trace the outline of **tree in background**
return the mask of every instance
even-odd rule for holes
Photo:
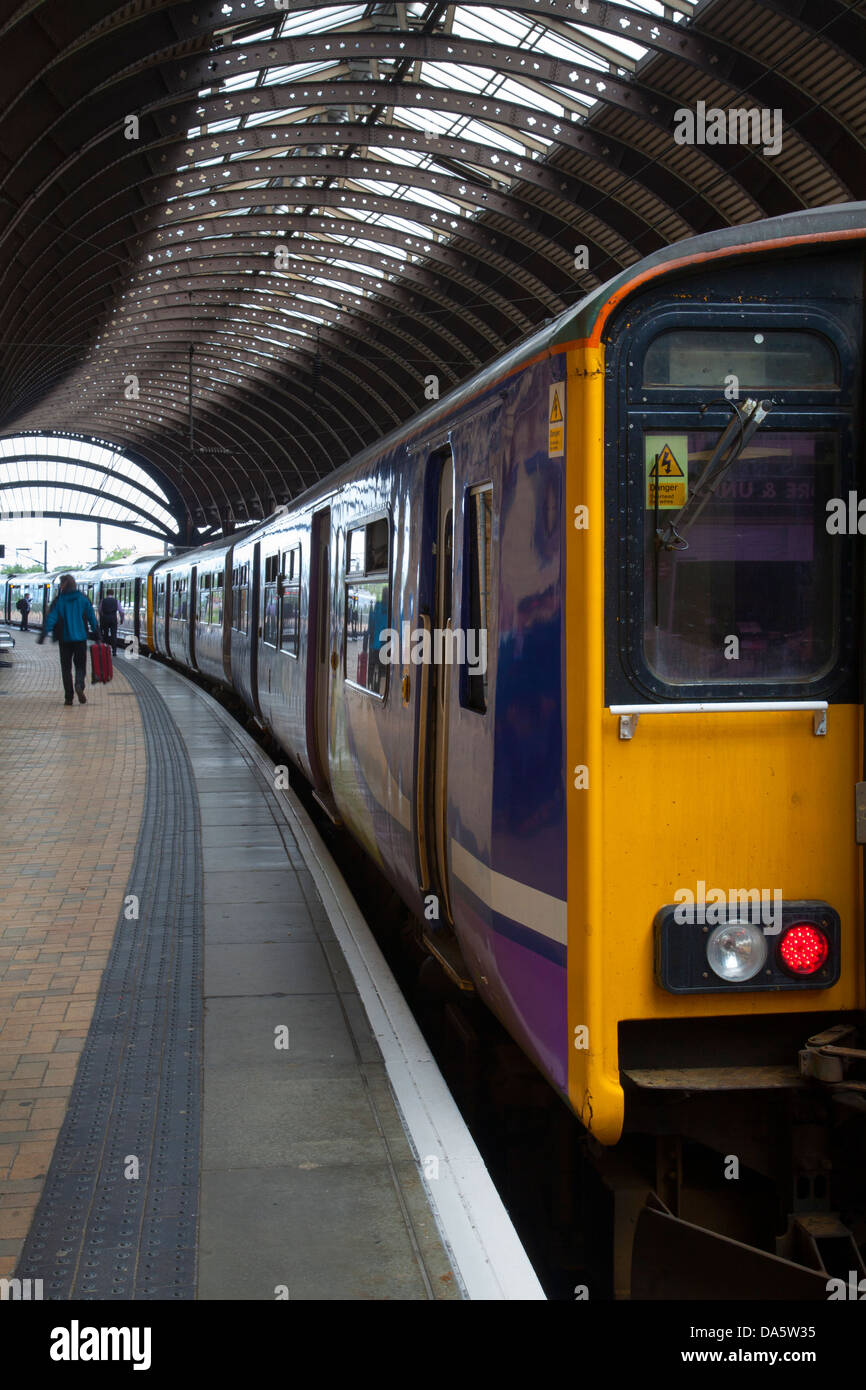
[[[28,565],[10,565],[0,566],[0,576],[12,577],[24,574],[30,575],[35,577],[42,573],[41,568],[32,564]],[[65,564],[64,570],[74,572],[86,568],[86,564],[74,562]]]
[[[106,564],[121,560],[126,558],[133,554],[135,547],[116,547],[114,550],[104,556],[101,563]]]

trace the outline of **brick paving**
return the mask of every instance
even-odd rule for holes
[[[140,826],[146,777],[145,746],[138,703],[123,675],[123,657],[115,663],[115,678],[109,686],[86,686],[88,705],[64,707],[57,646],[50,642],[36,646],[36,635],[15,632],[16,651],[0,660],[11,663],[11,670],[0,666],[0,787],[3,795],[5,834],[0,851],[0,1277],[12,1274],[38,1201],[64,1115],[125,893]]]

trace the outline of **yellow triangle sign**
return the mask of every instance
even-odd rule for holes
[[[667,442],[659,455],[655,468],[652,471],[652,475],[666,478],[673,477],[685,477],[684,472]]]
[[[554,392],[549,419],[549,423],[563,422],[563,416],[560,404],[559,392]]]

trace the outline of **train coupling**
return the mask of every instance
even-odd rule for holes
[[[836,1024],[808,1038],[805,1047],[799,1051],[799,1069],[801,1076],[834,1087],[866,1092],[866,1081],[852,1078],[848,1074],[853,1067],[861,1067],[866,1061],[866,1050],[850,1046],[851,1041],[857,1038],[858,1029],[850,1025]]]

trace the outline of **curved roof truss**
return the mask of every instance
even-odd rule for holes
[[[694,233],[811,206],[866,197],[866,115],[862,98],[866,13],[845,0],[620,0],[543,0],[335,4],[322,0],[116,3],[92,0],[80,7],[0,2],[0,28],[7,64],[0,132],[0,279],[2,310],[0,431],[69,430],[125,445],[146,468],[183,539],[264,515],[425,404],[425,383],[434,375],[441,393],[638,257]],[[779,143],[680,144],[674,137],[679,112],[697,104],[780,113]]]

